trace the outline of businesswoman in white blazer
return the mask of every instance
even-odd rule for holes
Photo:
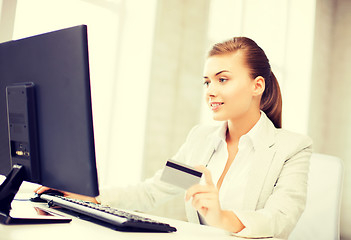
[[[210,51],[205,65],[203,78],[205,98],[215,120],[221,121],[218,125],[198,125],[192,129],[183,145],[173,159],[197,167],[204,172],[203,182],[190,188],[185,192],[186,212],[189,221],[206,224],[227,230],[245,237],[272,237],[287,238],[297,222],[304,209],[306,199],[307,181],[312,142],[308,137],[281,129],[282,100],[279,86],[264,52],[253,40],[243,37],[237,37],[215,45]],[[102,189],[98,200],[103,204],[135,210],[148,211],[178,194],[184,194],[183,190],[160,181],[161,169],[154,177],[135,186],[126,188]]]

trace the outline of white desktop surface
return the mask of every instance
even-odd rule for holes
[[[14,225],[0,225],[0,240],[66,240],[72,239],[97,240],[107,240],[111,239],[126,240],[136,240],[140,239],[145,240],[171,239],[188,240],[216,240],[218,239],[223,240],[228,239],[232,240],[245,239],[233,236],[230,233],[220,229],[181,221],[177,220],[152,216],[148,217],[165,222],[177,228],[177,231],[172,233],[152,233],[124,232],[118,231],[84,220],[62,213],[53,209],[49,210],[71,217],[72,221],[68,223],[42,224]],[[27,202],[20,202],[27,207],[31,206],[35,203]],[[47,204],[34,204],[46,208]],[[268,239],[276,240],[273,237]]]
[[[72,222],[68,223],[51,224],[11,225],[0,225],[0,240],[21,240],[25,239],[27,240],[31,239],[40,240],[77,239],[83,239],[88,240],[92,239],[99,240],[117,239],[122,240],[126,239],[131,239],[135,240],[140,239],[146,240],[148,239],[152,240],[163,239],[203,239],[201,240],[210,239],[214,239],[218,238],[223,239],[235,239],[235,237],[230,236],[230,234],[224,231],[210,227],[193,224],[175,220],[158,218],[177,228],[177,232],[171,233],[149,233],[123,232],[117,231],[87,221],[72,217]]]

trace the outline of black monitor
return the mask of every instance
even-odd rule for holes
[[[10,201],[5,198],[13,198],[14,186],[20,185],[23,180],[37,183],[60,190],[91,196],[99,195],[95,154],[93,124],[90,86],[87,33],[87,25],[73,27],[0,44],[0,173],[8,177],[0,187],[0,201]]]

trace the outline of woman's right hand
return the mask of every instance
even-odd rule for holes
[[[63,193],[64,197],[72,198],[73,199],[77,199],[90,202],[97,203],[99,202],[96,199],[96,198],[88,196],[72,193],[59,190],[57,190]],[[40,194],[41,194],[48,190],[53,189],[44,186],[41,186],[34,190],[35,193]],[[57,189],[54,189],[55,190]]]

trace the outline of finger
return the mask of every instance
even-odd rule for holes
[[[197,206],[197,208],[202,207],[206,207],[208,208],[214,205],[217,201],[217,197],[215,194],[211,193],[201,193],[193,196],[192,203],[194,207]]]
[[[209,199],[205,199],[201,198],[203,199],[198,199],[192,202],[192,206],[198,211],[200,212],[202,211],[206,211],[206,213],[209,209],[213,208],[212,205],[213,205],[213,201]]]
[[[206,184],[207,184],[211,186],[214,186],[214,184],[212,180],[212,176],[211,173],[205,166],[201,165],[199,166],[194,167],[199,170],[204,173]]]
[[[201,216],[206,217],[209,209],[205,207],[201,208],[197,210],[200,214]]]
[[[35,193],[40,194],[50,189],[50,188],[42,186],[38,188],[33,192],[37,192]]]
[[[194,185],[187,190],[185,200],[187,201],[192,197],[197,194],[209,192],[213,191],[212,190],[212,188],[207,185],[203,185],[197,184],[198,185]]]

